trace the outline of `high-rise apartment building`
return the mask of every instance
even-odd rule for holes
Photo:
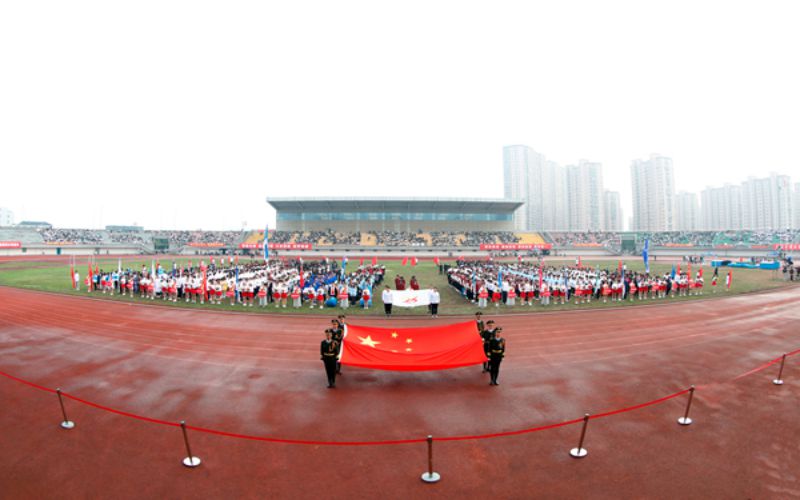
[[[615,191],[610,191],[606,190],[604,194],[605,224],[605,231],[623,231],[623,221],[620,197],[620,193]]]
[[[549,160],[529,147],[522,145],[504,146],[504,194],[505,198],[525,200],[524,204],[514,215],[515,229],[540,231],[545,230],[563,230],[568,228],[568,209],[566,172],[564,168]]]
[[[743,217],[742,194],[741,186],[727,184],[721,187],[713,188],[708,187],[701,192],[701,230],[742,230]]]
[[[604,199],[604,191],[602,177],[602,167],[600,163],[589,162],[585,160],[580,160],[579,164],[567,166],[567,189],[569,221],[569,231],[601,231],[605,229]]]
[[[697,193],[680,192],[676,195],[675,202],[675,225],[674,229],[678,231],[695,231],[700,229],[700,210]]]
[[[526,202],[514,214],[514,224],[515,230],[527,230],[531,228],[529,191],[530,193],[529,173],[531,164],[538,163],[540,155],[527,146],[522,145],[506,146],[503,151],[504,169],[504,198],[522,200]]]
[[[789,176],[772,173],[768,178],[750,178],[742,184],[743,229],[758,230],[777,230],[788,229],[792,224],[792,199],[791,184]]]
[[[674,208],[675,204],[673,167],[671,158],[656,155],[652,155],[649,160],[633,160],[631,168],[633,210],[633,231],[672,231],[675,227]]]
[[[12,211],[6,208],[0,207],[0,227],[8,226],[12,226],[14,223],[14,215]]]
[[[793,229],[800,229],[800,181],[794,185],[793,203],[794,207],[793,211],[794,215],[793,219]]]

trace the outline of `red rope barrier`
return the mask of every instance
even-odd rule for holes
[[[178,427],[181,425],[177,423],[151,418],[108,407],[82,399],[76,396],[61,391],[63,396],[86,405],[112,413],[156,424]]]
[[[266,442],[287,444],[333,446],[357,446],[410,444],[426,442],[426,438],[395,440],[367,441],[322,441],[276,438],[241,434],[187,425],[187,429],[215,435]],[[575,424],[583,421],[583,417],[562,422],[524,429],[487,434],[444,437],[438,437],[436,441],[456,441],[489,439],[519,435],[552,429]],[[181,427],[178,423],[147,417],[115,409],[86,400],[62,391],[62,395],[70,399],[104,411],[152,423],[176,427]],[[685,389],[669,395],[643,403],[628,407],[592,415],[590,419],[596,419],[633,411],[646,407],[655,405],[688,393],[690,389]],[[0,371],[0,375],[20,383],[51,393],[57,391]],[[781,360],[782,356],[736,377],[731,381],[735,381],[761,371]],[[787,358],[800,353],[800,348],[786,354]]]
[[[664,397],[644,403],[629,407],[597,414],[591,415],[589,419],[596,419],[618,414],[633,411],[642,408],[660,403],[687,393],[691,390],[689,389],[685,389]]]
[[[52,393],[56,393],[56,391],[40,385],[13,376],[9,374],[4,372],[0,372],[0,375],[4,376],[10,379],[21,383],[35,388],[41,390]]]

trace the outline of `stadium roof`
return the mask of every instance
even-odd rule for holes
[[[406,197],[399,198],[375,197],[351,198],[340,197],[330,198],[315,197],[305,198],[267,198],[267,202],[278,211],[289,211],[293,212],[314,211],[340,212],[345,211],[393,211],[416,212],[431,211],[429,212],[502,213],[512,212],[523,204],[522,200],[465,198],[428,198]]]

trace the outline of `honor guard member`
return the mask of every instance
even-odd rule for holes
[[[505,339],[501,336],[502,328],[497,328],[494,332],[492,340],[490,342],[490,370],[491,380],[490,385],[499,385],[497,379],[499,372],[499,368],[500,364],[503,359],[505,351],[506,343]]]
[[[343,337],[344,337],[344,323],[338,319],[332,319],[331,322],[332,339],[337,345],[337,352],[336,373],[339,374],[341,373],[341,364],[338,360],[338,355],[341,353]]]
[[[336,359],[338,351],[338,345],[333,339],[333,331],[330,329],[326,329],[325,334],[326,338],[321,343],[320,353],[325,369],[328,381],[328,388],[335,388],[336,366]]]
[[[482,335],[484,328],[484,323],[482,319],[482,313],[480,312],[476,312],[475,314],[475,318],[477,330],[480,336],[481,335]]]
[[[486,324],[486,328],[481,332],[481,336],[483,341],[484,352],[487,358],[487,362],[484,363],[483,368],[483,372],[490,371],[491,367],[490,356],[490,344],[495,332],[494,320],[489,320]]]

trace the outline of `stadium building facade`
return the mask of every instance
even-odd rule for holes
[[[514,212],[524,203],[518,200],[494,199],[400,198],[268,198],[267,202],[276,210],[277,231],[323,231],[329,229],[339,232],[398,231],[413,233],[437,231],[514,231]]]

